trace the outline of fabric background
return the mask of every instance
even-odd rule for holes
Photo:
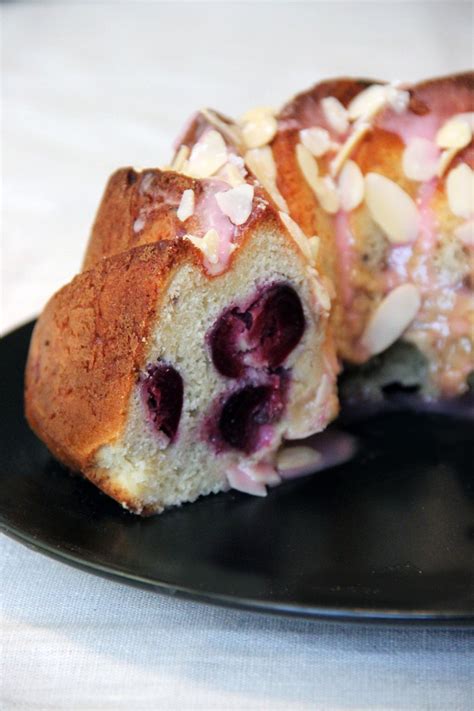
[[[2,331],[34,317],[50,294],[76,273],[92,219],[107,176],[119,165],[154,166],[167,162],[171,143],[188,116],[198,107],[209,105],[234,115],[257,103],[276,105],[321,78],[346,74],[413,80],[468,68],[472,63],[472,9],[469,3],[444,2],[354,3],[162,3],[130,2],[4,3],[2,7]],[[7,538],[1,539],[1,709],[389,709],[473,709],[474,635],[468,631],[335,625],[283,619],[210,607],[144,592],[85,574],[32,552]]]

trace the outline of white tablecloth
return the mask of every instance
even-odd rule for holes
[[[185,119],[196,107],[211,105],[233,115],[254,104],[277,104],[322,77],[346,74],[412,79],[469,68],[472,62],[471,9],[469,3],[209,3],[59,2],[53,3],[9,3],[2,6],[3,69],[2,182],[2,327],[3,331],[35,315],[52,291],[70,279],[78,267],[94,211],[108,174],[121,165],[155,166],[168,161],[171,142]],[[259,616],[162,597],[97,578],[48,559],[4,538],[1,545],[1,709],[198,709],[473,709],[474,637],[470,632],[337,626]]]

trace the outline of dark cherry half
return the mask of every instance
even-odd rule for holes
[[[225,403],[221,411],[218,422],[219,435],[228,446],[242,451],[248,454],[255,452],[262,444],[262,426],[272,424],[278,421],[283,414],[285,403],[285,386],[280,377],[276,377],[277,382],[257,386],[247,385],[231,395]]]
[[[222,375],[233,378],[237,378],[243,375],[247,367],[266,367],[273,369],[281,365],[300,340],[305,328],[305,320],[301,301],[293,288],[286,284],[276,284],[265,288],[261,294],[244,310],[234,307],[227,310],[219,317],[209,336],[209,343],[213,362],[216,368]]]
[[[181,415],[183,400],[183,381],[181,376],[174,367],[164,362],[148,365],[141,383],[142,398],[146,408],[148,418],[157,432],[162,432],[172,441],[176,435]]]

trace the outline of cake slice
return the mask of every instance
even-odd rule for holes
[[[98,214],[82,273],[50,299],[34,330],[26,372],[25,406],[29,424],[60,461],[85,476],[131,511],[148,514],[232,487],[258,495],[280,481],[275,455],[283,440],[302,437],[323,429],[335,414],[335,366],[327,347],[328,294],[320,278],[262,190],[244,182],[239,191],[218,179],[203,180],[155,170],[139,173],[127,168],[111,178]]]

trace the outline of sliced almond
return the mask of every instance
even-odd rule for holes
[[[440,156],[439,150],[433,142],[421,137],[416,137],[405,147],[402,158],[402,164],[405,175],[411,180],[423,182],[431,180],[437,173]]]
[[[474,247],[474,220],[469,220],[454,229],[454,233],[455,237],[461,241],[465,245],[470,247]]]
[[[387,102],[387,97],[386,86],[374,84],[363,90],[352,99],[348,106],[348,115],[350,120],[354,121],[362,117],[369,119],[379,111]]]
[[[179,206],[177,210],[177,216],[179,220],[183,222],[194,214],[195,200],[195,195],[193,189],[188,189],[183,192]]]
[[[310,261],[312,257],[310,245],[307,237],[296,222],[285,212],[281,211],[279,213],[280,217],[288,231],[306,258]]]
[[[190,153],[189,147],[185,145],[181,145],[171,165],[172,170],[177,172],[181,172]]]
[[[396,244],[400,244],[412,241],[416,238],[418,231],[419,219],[417,207],[412,198],[398,185],[393,181],[377,173],[368,173],[365,177],[365,197],[368,208],[373,219],[382,229],[390,241]]]
[[[321,106],[325,117],[330,126],[339,134],[343,134],[348,130],[349,124],[348,114],[346,109],[338,99],[334,97],[326,97],[321,100]]]
[[[339,177],[338,186],[341,208],[348,212],[359,206],[363,199],[365,186],[363,175],[358,165],[353,160],[348,160],[343,167]]]
[[[362,337],[361,342],[371,355],[375,355],[385,350],[402,336],[415,317],[421,305],[421,299],[419,291],[415,285],[407,283],[399,286],[394,289],[385,297],[372,314]]]
[[[195,178],[206,178],[211,176],[215,173],[226,163],[228,155],[226,145],[220,133],[215,130],[211,129],[204,134],[194,146],[191,152],[186,169],[186,174]]]
[[[265,189],[279,209],[288,213],[288,207],[283,197],[276,187],[276,168],[271,147],[266,145],[265,147],[248,150],[244,156],[245,164]]]
[[[251,149],[264,146],[271,142],[277,131],[277,122],[273,110],[267,107],[258,107],[247,112],[240,119],[242,135],[246,146]]]
[[[450,149],[446,149],[442,151],[440,156],[437,170],[436,175],[441,178],[445,173],[452,161],[455,156],[460,150],[456,148],[452,148]]]
[[[213,110],[205,108],[200,110],[200,112],[210,124],[214,126],[228,141],[239,149],[242,147],[243,141],[241,130],[238,125],[231,123],[227,123],[220,118]]]
[[[315,157],[319,157],[325,154],[332,146],[332,142],[328,131],[319,127],[313,127],[315,128],[304,129],[300,131],[300,141]]]
[[[183,237],[189,240],[193,245],[201,251],[210,264],[217,264],[218,260],[219,246],[219,236],[216,230],[213,228],[206,233],[204,237],[198,237],[191,234],[187,234]]]
[[[405,110],[409,102],[410,96],[408,91],[402,90],[393,84],[381,85],[374,84],[369,86],[352,99],[348,107],[348,114],[351,122],[361,118],[368,120],[377,114],[388,103],[398,114]]]
[[[238,167],[228,161],[225,165],[219,175],[222,176],[225,181],[229,183],[232,187],[236,187],[241,184],[245,183],[245,179]]]
[[[313,236],[308,238],[309,248],[310,250],[311,260],[310,260],[312,264],[316,264],[319,252],[320,244],[320,238],[317,236]]]
[[[341,147],[335,157],[331,162],[330,169],[332,175],[336,177],[345,162],[350,156],[355,148],[366,134],[371,128],[370,124],[365,122],[361,122],[354,125],[353,130]]]
[[[474,112],[465,112],[463,113],[459,113],[452,117],[453,119],[457,119],[466,122],[470,127],[473,134],[474,134]]]
[[[299,167],[306,181],[313,191],[317,191],[318,171],[318,165],[312,153],[303,144],[299,143],[296,146],[296,156]]]
[[[446,122],[438,131],[436,135],[436,144],[441,148],[445,149],[456,148],[459,150],[468,145],[472,139],[472,131],[468,121],[463,120],[458,117],[454,117]]]
[[[474,174],[470,167],[465,163],[461,163],[449,172],[446,181],[446,186],[448,202],[451,212],[459,217],[468,218],[474,211]]]
[[[310,447],[304,446],[286,446],[279,450],[276,461],[278,471],[283,478],[287,477],[290,478],[298,474],[303,476],[303,473],[310,473],[312,468],[317,466],[321,462],[322,458],[321,454],[316,450]]]
[[[314,267],[307,267],[307,274],[312,292],[314,297],[314,304],[317,309],[321,309],[325,312],[329,311],[331,305],[331,301],[328,290],[326,289],[318,272]]]
[[[217,193],[215,197],[220,209],[231,221],[234,225],[242,225],[247,221],[251,213],[254,194],[254,187],[249,184],[245,183],[226,191]]]
[[[333,179],[329,176],[324,176],[323,178],[318,178],[315,191],[319,202],[323,210],[329,214],[334,214],[338,212],[340,205],[339,195]]]

